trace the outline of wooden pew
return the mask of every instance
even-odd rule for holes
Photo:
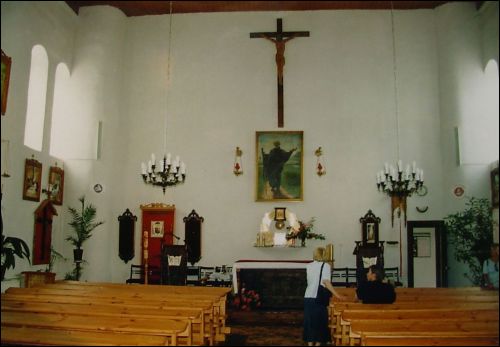
[[[63,330],[59,330],[55,333],[54,329],[36,327],[14,326],[1,326],[1,343],[9,345],[43,345],[66,346],[114,346],[118,345],[139,346],[168,346],[168,339],[162,336],[150,335],[127,334],[104,331]]]
[[[136,335],[147,335],[162,336],[167,339],[167,344],[177,346],[179,338],[184,338],[187,345],[191,345],[191,333],[189,324],[186,321],[151,318],[146,319],[142,318],[91,316],[83,316],[59,314],[5,311],[1,315],[1,321],[2,329],[7,326],[39,328],[59,330],[78,330],[94,332],[103,331],[117,333],[128,333]]]
[[[161,310],[141,307],[129,307],[120,305],[106,304],[92,305],[90,310],[87,305],[75,303],[48,303],[7,299],[2,298],[1,305],[1,311],[6,312],[10,311],[19,312],[46,313],[58,313],[67,315],[90,316],[126,317],[133,318],[160,318],[174,320],[188,321],[191,327],[192,335],[191,343],[194,345],[205,345],[204,324],[203,313],[201,309],[170,308]]]
[[[154,291],[144,288],[150,286],[143,286],[143,288],[136,288],[140,286],[128,286],[128,290],[99,288],[91,286],[87,291],[85,288],[75,289],[52,289],[48,287],[42,286],[41,287],[25,288],[8,288],[6,294],[21,294],[63,296],[72,296],[80,298],[113,300],[115,303],[118,300],[148,300],[165,301],[182,303],[182,306],[192,303],[210,301],[213,306],[213,313],[214,339],[217,341],[225,341],[225,335],[229,333],[229,328],[225,326],[225,300],[222,301],[220,295],[191,293],[187,294],[174,293],[164,290]]]
[[[145,299],[139,300],[127,298],[123,299],[114,299],[95,297],[86,297],[44,294],[30,294],[26,291],[17,291],[13,293],[2,294],[2,303],[13,302],[45,303],[51,305],[78,305],[82,307],[82,311],[99,312],[99,307],[119,307],[125,310],[145,310],[150,313],[164,311],[173,314],[178,310],[200,310],[203,314],[199,326],[199,335],[203,334],[205,339],[210,345],[214,345],[214,322],[213,305],[212,301],[207,300],[203,301],[183,300],[149,300]],[[198,332],[196,324],[193,332]]]
[[[439,336],[451,335],[465,337],[485,336],[494,338],[498,336],[498,319],[493,321],[489,320],[480,320],[470,321],[464,320],[464,317],[458,317],[451,319],[425,319],[427,320],[414,319],[396,320],[398,319],[370,320],[351,320],[349,336],[349,341],[343,341],[343,344],[349,343],[351,346],[359,344],[362,336],[376,336],[393,335],[397,333],[401,335],[416,336],[418,331],[422,333],[426,336],[431,332]]]
[[[364,346],[439,346],[499,346],[499,341],[498,337],[480,336],[457,336],[457,334],[452,334],[444,335],[440,332],[440,336],[434,336],[427,334],[419,336],[414,332],[412,336],[397,335],[391,336],[363,335],[361,339],[361,345]]]
[[[226,308],[227,294],[231,293],[231,288],[223,287],[203,287],[160,285],[137,285],[132,287],[133,289],[142,292],[153,293],[161,295],[173,294],[178,295],[193,295],[198,297],[208,295],[219,299],[218,307],[219,313],[219,319],[220,331],[217,335],[224,335],[230,333],[230,328],[226,326],[225,322],[227,317]],[[57,281],[57,282],[48,286],[43,286],[43,288],[86,290],[84,291],[92,290],[108,292],[111,291],[120,291],[131,292],[131,286],[117,283],[93,282],[63,281]],[[224,336],[222,339],[217,339],[220,341],[224,341]]]

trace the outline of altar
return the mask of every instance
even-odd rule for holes
[[[306,267],[312,260],[237,260],[233,266],[233,285],[234,293],[237,294],[243,287],[248,290],[255,290],[261,296],[261,307],[269,309],[299,309],[303,308],[303,301],[305,290],[307,286]]]

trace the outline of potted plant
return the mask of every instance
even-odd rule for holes
[[[30,261],[30,252],[27,244],[22,239],[15,237],[5,237],[2,232],[1,239],[2,244],[1,265],[1,280],[4,280],[5,273],[7,269],[11,268],[15,268],[15,256],[22,258],[26,257],[29,263]]]
[[[69,225],[73,228],[74,234],[66,238],[75,248],[73,251],[74,253],[74,262],[81,262],[83,253],[82,244],[92,236],[92,230],[105,223],[102,221],[95,222],[96,214],[96,208],[91,204],[85,204],[85,197],[83,196],[79,198],[81,205],[81,210],[79,211],[72,207],[68,207],[68,210],[71,215],[72,219]]]
[[[50,259],[49,263],[46,268],[46,272],[51,272],[56,261],[60,260],[65,261],[68,259],[58,252],[51,246],[51,252]]]
[[[473,285],[480,286],[482,279],[482,265],[487,258],[488,260],[490,253],[490,247],[493,237],[493,226],[492,211],[490,203],[488,199],[479,199],[471,197],[466,204],[467,208],[465,211],[450,215],[444,218],[446,231],[450,238],[451,243],[455,246],[455,259],[468,265],[471,274],[464,273],[464,276],[470,280]]]

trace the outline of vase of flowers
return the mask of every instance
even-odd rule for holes
[[[260,308],[261,305],[260,296],[257,291],[250,289],[245,288],[245,283],[242,287],[239,294],[235,295],[232,301],[232,306],[237,309],[244,311],[248,311]]]
[[[308,222],[298,221],[299,226],[297,230],[292,227],[288,227],[289,231],[286,236],[287,240],[294,239],[301,239],[301,246],[304,247],[306,246],[306,239],[314,239],[325,240],[325,236],[321,234],[313,232],[314,227],[315,217],[312,217]]]

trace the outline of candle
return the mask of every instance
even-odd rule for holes
[[[388,174],[389,172],[389,166],[387,162],[384,164],[385,168],[385,173]]]
[[[146,164],[143,162],[141,163],[142,173],[144,175],[148,174],[147,173],[146,171],[147,169]]]
[[[184,162],[181,162],[181,174],[185,174],[186,172],[186,166]]]
[[[402,162],[400,159],[398,162],[398,172],[402,172]]]
[[[155,159],[155,155],[156,154],[152,153],[151,157],[152,161],[151,159],[152,165],[155,165],[156,157]]]
[[[420,171],[420,179],[423,183],[424,179],[424,173],[422,168]]]
[[[171,164],[171,154],[169,153],[168,152],[166,160],[166,164],[169,165]]]
[[[412,173],[416,173],[416,163],[414,160],[412,166],[413,164],[413,168]]]

